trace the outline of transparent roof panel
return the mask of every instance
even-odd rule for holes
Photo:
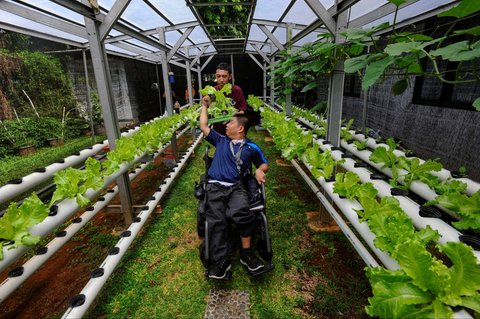
[[[450,3],[454,2],[454,0],[437,0],[433,1],[427,0],[421,0],[414,3],[404,7],[400,9],[397,15],[397,23],[404,21],[419,15],[419,13],[426,13],[437,8]],[[394,17],[394,12],[373,22],[367,24],[362,27],[365,28],[370,28],[384,22],[389,22],[392,24]]]
[[[22,2],[29,4],[33,6],[47,11],[51,13],[62,17],[80,24],[85,25],[83,16],[72,11],[64,7],[47,0],[23,0]]]
[[[297,0],[282,21],[283,22],[288,22],[307,25],[310,24],[317,19],[316,15],[305,2],[304,0]]]
[[[351,7],[351,9],[349,21],[351,21],[361,16],[373,11],[387,3],[389,2],[385,0],[362,0],[358,2],[358,3]]]
[[[137,46],[146,50],[148,50],[154,52],[158,52],[160,49],[157,48],[144,43],[145,42],[140,41],[136,39],[133,38],[125,41],[129,43]]]
[[[148,0],[152,4],[174,24],[177,24],[192,21],[196,21],[196,19],[189,7],[186,6],[185,0]]]
[[[281,27],[277,28],[276,29],[273,33],[274,36],[283,44],[287,42],[287,33],[286,28],[279,28]]]
[[[108,50],[124,54],[131,56],[135,56],[137,55],[129,51],[118,47],[112,44],[105,44],[105,48]]]
[[[139,27],[143,30],[153,29],[157,27],[171,25],[168,23],[142,0],[132,0],[121,16],[121,18]]]
[[[262,41],[262,42],[266,40],[267,38],[267,37],[259,27],[255,24],[253,24],[250,29],[249,38],[248,38],[249,40]]]
[[[266,0],[258,0],[255,9],[254,15],[253,19],[263,19],[267,20],[278,21],[290,2],[290,1]]]
[[[22,27],[33,31],[43,33],[79,43],[80,44],[88,41],[84,38],[83,38],[58,30],[36,22],[18,16],[4,11],[0,10],[0,20],[16,26]]]
[[[189,37],[195,44],[199,43],[210,42],[210,41],[207,35],[200,25],[194,28]]]

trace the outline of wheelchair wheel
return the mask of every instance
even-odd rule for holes
[[[202,242],[200,246],[199,247],[199,255],[203,265],[206,269],[208,267],[207,262],[205,256],[205,242]]]

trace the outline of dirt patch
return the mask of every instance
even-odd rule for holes
[[[118,230],[124,229],[123,214],[104,209],[98,213],[89,223],[43,265],[41,269],[28,278],[21,287],[11,294],[0,306],[0,319],[14,318],[18,319],[47,318],[54,318],[59,317],[67,310],[69,300],[80,292],[88,281],[90,272],[98,267],[100,263],[107,255],[108,251],[118,240]],[[143,205],[154,192],[158,185],[171,170],[165,165],[172,153],[172,149],[167,149],[165,153],[161,155],[131,183],[133,200],[133,205]],[[187,149],[192,139],[191,134],[185,134],[177,140],[180,153]],[[12,269],[20,266],[28,259],[22,259],[15,263],[5,271],[0,274],[0,280],[4,281],[8,276],[8,272]],[[120,205],[119,195],[108,204],[113,205]],[[84,211],[79,211],[72,219],[81,215]],[[152,261],[153,268],[159,261]]]
[[[321,218],[321,212],[308,212],[306,213],[307,217],[308,225],[311,230],[316,232],[325,231],[339,231],[340,229],[336,222],[332,219],[327,223],[322,223]]]

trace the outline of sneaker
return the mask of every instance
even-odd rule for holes
[[[223,258],[218,261],[214,263],[212,267],[208,270],[208,278],[213,279],[218,279],[220,280],[225,278],[227,273],[231,268],[231,264],[229,260],[225,258]]]
[[[241,253],[240,262],[243,265],[247,267],[249,271],[253,272],[263,268],[264,266],[263,262],[251,252],[250,251],[246,251]]]

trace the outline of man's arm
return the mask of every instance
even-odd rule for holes
[[[264,184],[266,181],[266,174],[268,170],[269,169],[268,164],[264,163],[258,167],[255,172],[255,177],[258,183],[260,184]]]
[[[200,118],[200,128],[206,137],[207,136],[208,136],[210,132],[210,128],[208,126],[208,107],[210,104],[210,97],[209,95],[205,95],[202,100],[202,104]]]

